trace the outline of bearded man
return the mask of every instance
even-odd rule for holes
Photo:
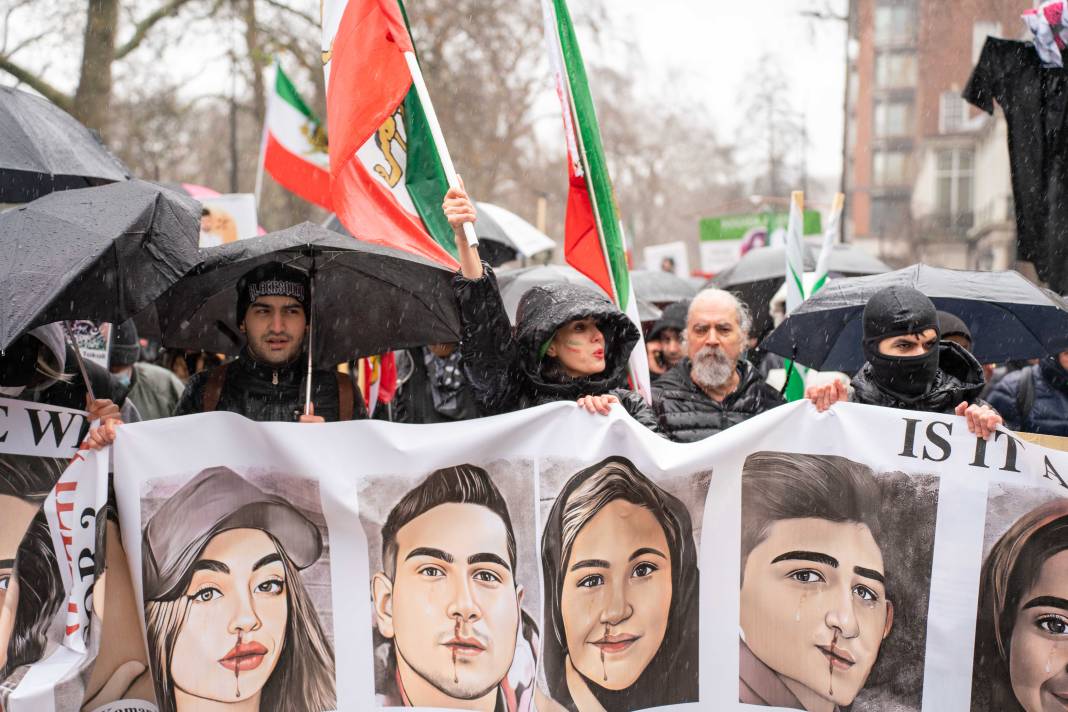
[[[751,325],[751,317],[745,305],[729,292],[717,289],[705,289],[695,297],[688,311],[683,341],[688,356],[657,380],[654,389],[653,404],[662,434],[677,442],[691,442],[703,439],[784,403],[780,394],[763,380],[758,370],[743,357]]]

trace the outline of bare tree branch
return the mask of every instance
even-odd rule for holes
[[[33,89],[58,106],[69,112],[73,110],[73,101],[71,96],[61,91],[40,77],[9,59],[7,55],[0,55],[0,70],[4,71]]]
[[[192,0],[169,0],[136,24],[133,35],[123,44],[116,49],[114,57],[116,61],[122,59],[140,45],[154,25],[169,16],[175,15],[180,8]]]
[[[276,8],[300,18],[312,25],[317,27],[321,24],[318,19],[307,13],[292,7],[278,0],[262,0],[268,5]]]

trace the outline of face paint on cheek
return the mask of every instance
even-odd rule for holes
[[[567,337],[564,342],[564,348],[569,351],[577,353],[582,350],[583,343],[579,340],[572,337]]]

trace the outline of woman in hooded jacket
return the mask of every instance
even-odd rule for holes
[[[480,259],[477,248],[468,245],[462,231],[464,222],[475,222],[475,207],[462,189],[450,189],[442,206],[455,234],[462,272],[453,281],[462,320],[461,350],[467,376],[483,415],[499,414],[561,400],[576,401],[589,411],[607,414],[612,403],[620,403],[632,417],[656,432],[656,417],[640,395],[626,388],[626,367],[629,354],[640,338],[636,325],[605,296],[582,286],[557,284],[534,287],[522,296],[513,331],[491,268]]]
[[[139,421],[140,417],[132,403],[126,400],[127,390],[107,369],[89,360],[83,361],[96,400],[90,400],[84,379],[76,364],[73,351],[66,343],[60,323],[52,323],[29,330],[17,338],[6,350],[0,351],[0,397],[10,398],[87,411],[90,422],[121,417],[127,422]]]

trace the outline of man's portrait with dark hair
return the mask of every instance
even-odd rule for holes
[[[920,709],[925,626],[933,542],[937,487],[934,478],[891,473],[877,476],[869,467],[841,457],[759,451],[747,458],[742,474],[739,701],[749,704],[815,711],[882,709],[892,702],[894,709]],[[890,665],[895,672],[894,680],[880,671]]]
[[[519,558],[516,532],[509,503],[487,470],[468,463],[434,470],[398,498],[382,499],[379,558],[372,555],[371,597],[376,637],[376,690],[382,706],[442,707],[510,711],[531,709],[538,642],[537,626],[524,609],[526,590],[518,578]],[[529,521],[533,502],[514,507],[523,519],[524,538],[529,543]],[[365,515],[361,493],[361,514],[368,529],[375,528]]]

